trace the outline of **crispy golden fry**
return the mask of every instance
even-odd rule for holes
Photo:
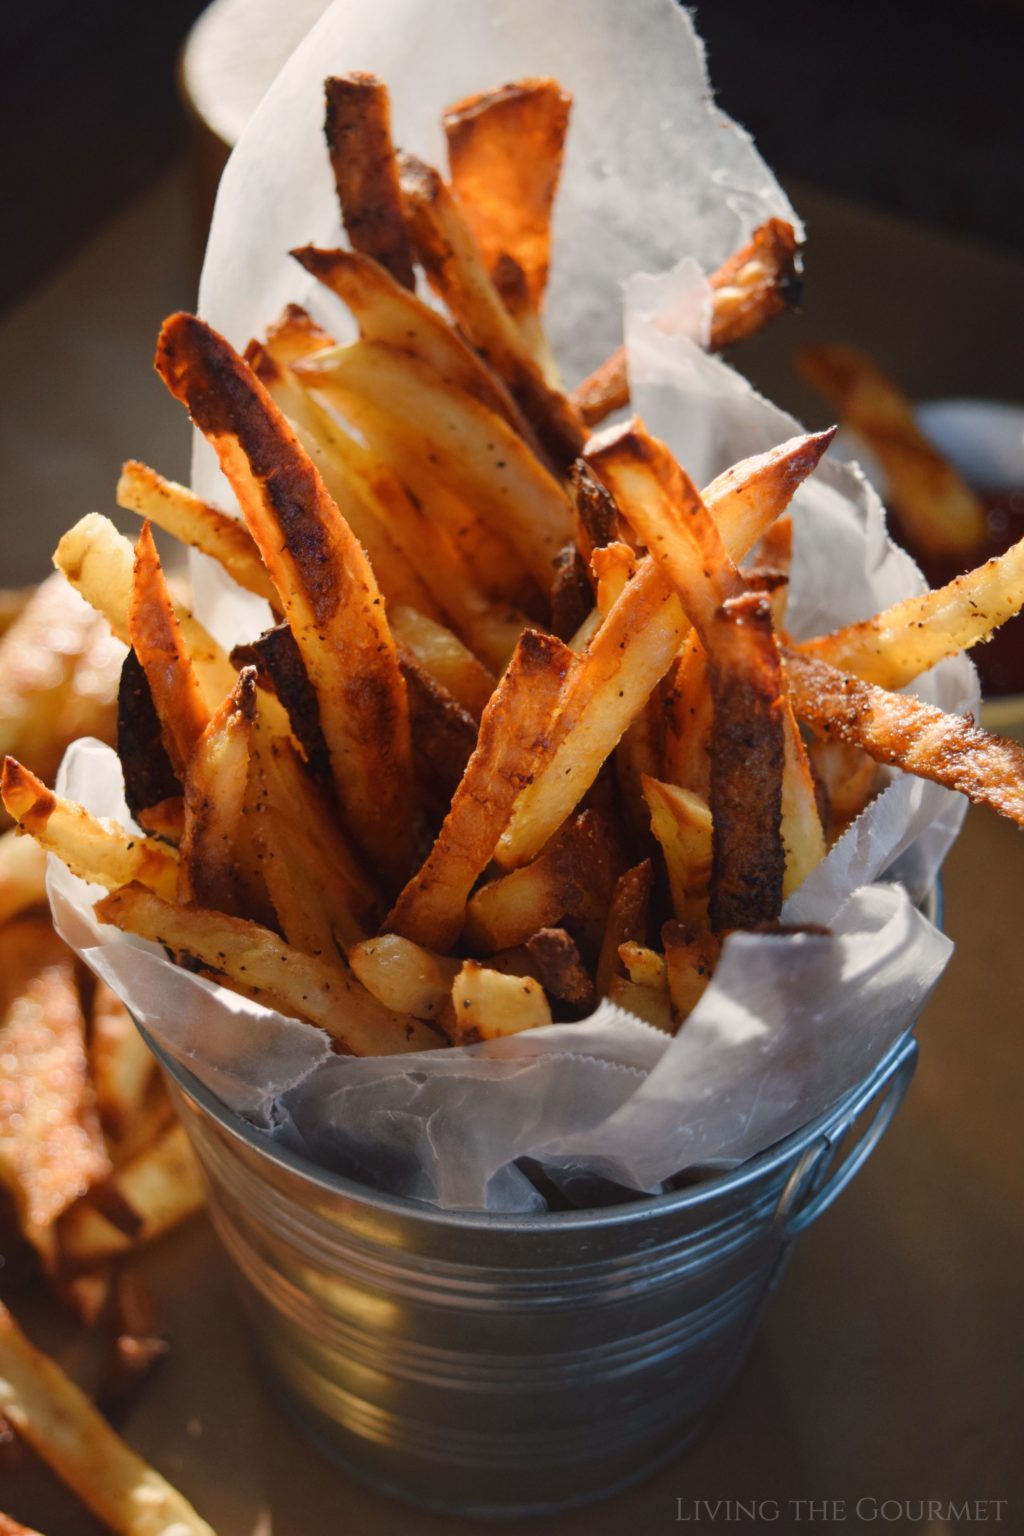
[[[984,542],[987,530],[985,513],[979,499],[918,428],[911,405],[896,385],[867,355],[855,348],[838,345],[804,348],[798,355],[798,366],[806,381],[824,396],[841,417],[843,425],[863,441],[879,461],[888,482],[888,498],[908,535],[922,551],[966,555]]]
[[[440,620],[442,615],[415,566],[382,517],[380,504],[367,483],[373,472],[372,457],[329,416],[302,385],[293,369],[281,366],[267,349],[253,340],[243,356],[270,395],[319,474],[328,493],[366,553],[387,603],[398,602],[412,605]]]
[[[460,960],[436,954],[396,934],[386,933],[353,946],[349,953],[349,961],[355,974],[369,992],[388,1008],[426,1020],[443,1020],[450,1002],[452,985],[461,967]]]
[[[184,402],[216,450],[276,588],[320,702],[321,721],[342,806],[353,833],[370,856],[378,859],[390,881],[399,878],[408,867],[411,851],[411,751],[405,691],[378,587],[365,555],[324,488],[323,482],[259,381],[222,338],[193,317],[181,314],[164,323],[155,365],[172,393]]]
[[[884,688],[898,690],[944,658],[990,638],[991,634],[1024,606],[1024,539],[1007,551],[937,589],[907,598],[872,618],[800,644],[798,650]]]
[[[266,334],[266,349],[281,368],[287,368],[319,351],[335,345],[335,339],[320,326],[302,306],[289,302],[278,317],[269,325]]]
[[[784,855],[783,899],[793,893],[825,856],[827,848],[815,783],[807,751],[794,715],[788,691],[784,689],[783,706],[784,761],[781,804],[781,833]]]
[[[619,957],[627,972],[630,980],[637,986],[644,986],[658,990],[667,990],[667,983],[665,957],[653,950],[634,941],[626,941],[619,947]]]
[[[651,824],[642,784],[645,775],[656,778],[663,773],[664,750],[664,682],[656,687],[641,710],[628,727],[616,749],[614,763],[619,791],[630,829],[639,838],[646,839]]]
[[[713,931],[753,927],[777,919],[781,909],[786,855],[782,839],[782,791],[785,760],[785,698],[781,664],[772,626],[770,605],[765,594],[751,592],[729,599],[718,612],[714,643],[708,642],[708,665],[715,724],[711,744],[711,803],[714,831],[708,913]]]
[[[94,512],[84,517],[62,537],[54,554],[54,563],[93,608],[103,614],[115,636],[126,644],[131,644],[129,614],[133,584],[134,551],[130,541],[120,534],[109,520]],[[188,611],[175,601],[174,610],[187,651],[202,685],[207,707],[213,709],[232,686],[235,673],[222,649]]]
[[[290,253],[303,267],[346,303],[356,318],[362,339],[384,344],[417,357],[447,381],[479,400],[483,405],[505,419],[511,428],[530,440],[530,428],[502,381],[496,377],[441,315],[395,281],[378,263],[352,252],[306,246]]]
[[[198,1167],[181,1124],[174,1123],[161,1136],[121,1164],[101,1187],[97,1187],[64,1214],[59,1223],[59,1237],[63,1261],[75,1268],[93,1265],[159,1238],[203,1207],[204,1193]]]
[[[130,460],[123,465],[116,491],[117,506],[133,512],[217,561],[240,586],[276,605],[277,595],[245,524],[205,502],[187,488],[166,479],[140,461]]]
[[[592,910],[595,899],[611,899],[613,879],[608,852],[592,812],[586,812],[530,864],[482,886],[469,901],[466,914],[465,939],[469,948],[485,954],[524,944],[538,928],[552,927],[565,917],[586,917]]]
[[[341,411],[418,495],[409,467],[444,485],[477,510],[495,532],[511,541],[537,583],[546,593],[552,586],[555,558],[572,533],[566,492],[505,422],[471,395],[442,379],[426,364],[392,347],[362,341],[330,353],[328,362],[316,357],[296,367],[299,375]]]
[[[559,554],[555,563],[555,577],[551,595],[551,629],[561,639],[569,643],[589,617],[593,609],[594,596],[585,561],[574,543],[569,543]]]
[[[818,659],[787,650],[785,661],[795,712],[822,736],[864,749],[877,762],[890,764],[959,792],[978,804],[985,804],[1020,825],[1024,825],[1024,746],[976,728],[969,717],[950,715],[915,698],[893,693],[845,674]]]
[[[617,881],[613,892],[596,972],[596,989],[599,997],[607,996],[619,967],[621,944],[631,941],[643,941],[652,882],[652,868],[650,859],[646,860],[624,872]]]
[[[132,593],[129,608],[129,629],[133,649],[145,673],[161,728],[164,744],[176,774],[182,781],[191,755],[208,724],[211,716],[171,601],[149,524],[144,522],[136,547]]]
[[[0,1181],[10,1193],[21,1232],[50,1267],[55,1259],[55,1222],[94,1183],[110,1171],[87,1069],[84,1025],[75,976],[74,957],[43,920],[21,920],[7,925],[0,934],[0,962],[3,976],[0,1024]]]
[[[93,735],[109,742],[114,738],[114,708],[123,649],[101,620],[59,574],[54,573],[37,588],[0,640],[0,755],[17,755],[45,779],[52,781],[68,743],[80,735]]]
[[[713,975],[721,947],[720,939],[705,930],[693,929],[677,922],[663,924],[662,939],[665,949],[667,981],[673,1009],[678,1020],[685,1021],[702,996]]]
[[[594,550],[590,561],[596,587],[596,607],[601,618],[606,618],[622,594],[628,582],[635,576],[637,569],[637,559],[631,547],[623,541],[614,541]]]
[[[793,520],[791,514],[785,514],[769,527],[759,541],[754,552],[753,560],[756,568],[762,568],[775,572],[788,579],[791,570],[793,543]]]
[[[594,984],[582,962],[576,942],[564,928],[541,928],[527,940],[526,947],[529,958],[536,970],[536,976],[550,996],[565,1002],[581,1012],[588,1012],[593,1006],[595,999]]]
[[[472,960],[465,960],[454,982],[451,993],[454,1016],[452,1040],[455,1045],[470,1045],[481,1041],[500,1038],[551,1023],[551,1012],[542,986],[533,977],[510,975],[484,967]]]
[[[255,667],[242,670],[235,688],[211,718],[189,757],[185,774],[184,827],[179,859],[177,897],[182,902],[209,906],[240,916],[238,871],[239,849],[248,780],[252,725],[256,710]]]
[[[56,853],[79,878],[112,888],[135,880],[166,898],[173,899],[177,881],[177,857],[175,851],[160,842],[133,834],[115,822],[95,820],[81,805],[58,797],[17,761],[8,757],[3,764],[2,796],[10,815],[48,852]]]
[[[156,1070],[155,1059],[139,1033],[125,1006],[105,982],[97,981],[92,1003],[89,1039],[89,1063],[95,1090],[96,1104],[105,1132],[116,1143],[122,1142],[145,1111],[145,1101]]]
[[[30,837],[20,836],[13,827],[0,836],[0,926],[26,911],[46,903],[45,877],[46,863],[44,850]]]
[[[20,1331],[7,1309],[0,1304],[0,1408],[18,1432],[50,1467],[113,1532],[129,1536],[215,1536],[211,1528],[165,1480],[124,1444],[86,1397],[51,1359],[34,1348]]]
[[[835,836],[864,809],[878,782],[879,772],[877,763],[859,748],[832,739],[820,739],[811,742],[807,750],[824,804],[823,817],[828,823],[831,836]]]
[[[665,769],[669,781],[691,791],[706,800],[710,798],[710,743],[712,731],[712,700],[708,681],[706,652],[698,636],[691,630],[673,670],[666,708]]]
[[[685,789],[645,776],[642,782],[643,792],[649,808],[651,829],[660,844],[667,868],[673,909],[678,919],[688,923],[706,922],[712,862],[712,814],[709,805],[697,795]]]
[[[401,186],[408,227],[417,255],[429,281],[471,343],[481,353],[506,385],[555,468],[564,469],[577,457],[585,439],[584,425],[566,397],[548,386],[519,329],[505,307],[491,279],[462,210],[436,171],[408,154],[399,157]]]
[[[516,261],[506,254],[502,254],[492,268],[491,277],[504,306],[519,328],[528,351],[538,367],[547,385],[553,390],[564,394],[564,386],[558,366],[543,326],[539,308],[531,293],[525,273]]]
[[[671,1034],[674,1030],[670,998],[667,985],[651,986],[639,984],[631,979],[621,975],[614,975],[611,980],[608,993],[608,1000],[638,1017],[662,1033]]]
[[[534,305],[539,309],[546,289],[551,245],[551,214],[560,173],[573,97],[554,79],[525,79],[454,103],[442,115],[447,142],[452,187],[488,270],[493,272],[502,255],[512,258],[523,273]]]
[[[175,907],[158,899],[138,886],[129,886],[105,898],[96,908],[99,919],[190,956],[225,985],[278,1011],[314,1023],[328,1032],[341,1049],[357,1055],[385,1055],[430,1048],[438,1043],[436,1036],[417,1021],[382,1008],[356,980],[339,957],[328,963],[302,954],[256,923],[195,907]]]
[[[553,637],[527,630],[483,714],[477,745],[427,861],[403,891],[383,926],[440,953],[452,948],[461,933],[469,891],[490,860],[520,788],[530,780],[537,756],[547,748],[552,716],[577,660],[572,652]]]
[[[389,613],[392,630],[398,645],[408,650],[425,670],[475,719],[479,719],[494,690],[496,678],[450,630],[412,609],[396,606]]]
[[[709,350],[716,351],[754,334],[773,317],[798,304],[800,287],[797,271],[797,244],[791,224],[772,218],[756,230],[749,244],[734,254],[708,279],[712,290],[712,311]],[[590,428],[630,402],[626,352],[624,347],[617,350],[572,392],[570,399]]]
[[[326,111],[325,133],[345,228],[353,247],[380,262],[403,286],[414,290],[415,282],[410,247],[404,221],[390,126],[390,102],[387,88],[377,76],[361,71],[325,80]]]
[[[535,856],[571,812],[596,777],[601,766],[671,664],[690,626],[681,606],[651,556],[647,556],[598,630],[566,692],[552,732],[555,738],[529,784],[520,793],[509,824],[494,853],[502,868],[512,868]],[[732,468],[709,486],[701,498],[717,522],[730,557],[740,560],[787,505],[798,485],[814,468],[835,434],[827,433],[794,439]],[[590,446],[599,459],[606,442],[603,438]]]

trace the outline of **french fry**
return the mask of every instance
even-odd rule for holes
[[[438,953],[452,948],[462,930],[467,899],[473,885],[490,860],[518,793],[531,777],[538,754],[543,752],[549,739],[551,717],[577,662],[573,653],[554,638],[527,630],[484,712],[476,747],[453,799],[451,809],[422,868],[407,884],[384,924],[385,931],[394,931]]]
[[[791,224],[772,218],[757,229],[748,245],[732,255],[709,279],[713,297],[709,349],[714,352],[754,334],[773,317],[798,304],[800,287],[797,269],[797,244]],[[618,349],[571,393],[572,402],[588,426],[594,427],[614,411],[628,405],[630,396],[625,347]]]
[[[115,636],[126,644],[131,644],[129,613],[133,586],[134,551],[130,541],[118,532],[110,520],[91,512],[81,519],[61,539],[54,554],[54,564],[94,609],[103,614]],[[174,610],[187,651],[202,685],[208,709],[215,707],[233,684],[235,673],[223,650],[183,606],[174,601]]]
[[[666,707],[665,758],[665,775],[669,781],[691,791],[706,800],[710,798],[710,743],[713,725],[711,692],[708,681],[706,652],[696,633],[691,630],[672,672]]]
[[[242,670],[235,688],[210,719],[188,759],[184,788],[184,827],[179,859],[177,897],[182,902],[215,907],[222,911],[241,916],[238,870],[249,769],[253,719],[256,712],[255,667]]]
[[[667,982],[665,957],[651,949],[634,941],[627,941],[620,946],[619,956],[631,981],[638,986],[648,987],[657,990],[667,990]]]
[[[625,976],[614,975],[609,985],[608,1000],[667,1035],[673,1033],[674,1027],[669,993],[666,985],[654,986],[642,985]]]
[[[385,933],[355,945],[349,952],[349,962],[355,974],[370,993],[386,1007],[425,1020],[439,1020],[445,1017],[450,1001],[452,985],[461,967],[459,960],[434,953],[396,934]]]
[[[518,797],[509,823],[494,854],[502,868],[511,868],[535,856],[575,807],[593,782],[604,761],[672,663],[690,627],[682,607],[651,556],[647,556],[597,631],[564,696],[547,755]],[[749,459],[716,479],[701,498],[716,520],[731,559],[740,560],[787,505],[799,483],[812,471],[835,434],[825,433],[790,440],[768,453]],[[590,450],[600,459],[603,443],[597,440]]]
[[[122,1536],[215,1536],[211,1528],[176,1490],[122,1442],[86,1397],[48,1356],[35,1349],[21,1332],[8,1310],[0,1304],[0,1409],[30,1446],[110,1529]]]
[[[0,836],[0,926],[26,911],[46,903],[45,875],[46,863],[44,850],[30,837],[20,836],[13,827]]]
[[[437,171],[410,155],[399,156],[399,173],[407,224],[417,256],[429,281],[471,343],[505,383],[555,468],[566,468],[578,455],[585,439],[584,425],[565,395],[550,388],[493,283],[461,209]]]
[[[114,1316],[105,1371],[98,1397],[105,1408],[122,1408],[135,1397],[156,1366],[168,1353],[168,1343],[161,1326],[159,1312],[152,1292],[135,1269],[121,1264],[114,1282]]]
[[[555,564],[555,576],[551,594],[551,629],[560,639],[569,642],[592,613],[594,596],[585,561],[574,543],[569,543],[557,556]]]
[[[92,1003],[89,1038],[89,1064],[95,1089],[96,1105],[103,1127],[109,1138],[118,1143],[124,1140],[144,1112],[145,1100],[156,1071],[156,1062],[124,1005],[104,981],[98,980]]]
[[[511,542],[543,592],[551,591],[555,558],[572,533],[568,502],[562,487],[505,422],[471,395],[444,380],[420,360],[383,344],[361,341],[332,352],[327,362],[315,357],[297,367],[300,376],[337,408],[416,492],[418,480],[410,480],[410,465],[429,480],[439,480],[463,501],[475,507],[492,529]]]
[[[623,541],[614,541],[594,550],[590,560],[596,588],[596,607],[601,618],[606,618],[624,590],[627,583],[635,576],[637,569],[637,559],[631,547]]]
[[[241,668],[254,666],[262,684],[270,686],[284,710],[292,732],[314,777],[323,785],[331,782],[330,756],[320,723],[319,705],[292,631],[287,624],[280,624],[265,632],[251,643],[236,646],[232,653],[232,661]]]
[[[500,1038],[551,1023],[551,1012],[542,986],[533,977],[508,975],[484,967],[472,960],[465,960],[451,988],[454,1015],[453,1044],[470,1045],[482,1041]]]
[[[104,1184],[95,1188],[62,1215],[58,1228],[62,1262],[76,1269],[93,1265],[159,1238],[203,1207],[204,1193],[200,1174],[183,1128],[175,1122],[157,1140],[120,1165]]]
[[[950,715],[915,698],[888,691],[850,676],[818,659],[787,650],[784,660],[796,715],[827,738],[862,748],[877,762],[890,764],[966,795],[973,802],[986,805],[1019,824],[1024,826],[1024,746],[976,728],[969,718]]]
[[[708,916],[714,931],[752,927],[778,919],[783,897],[786,854],[782,838],[782,797],[785,760],[785,690],[768,600],[764,593],[749,592],[727,600],[718,612],[715,643],[708,643],[708,663],[715,727],[711,745],[711,804],[714,828]]]
[[[866,443],[880,463],[888,482],[888,497],[908,534],[922,551],[964,556],[984,542],[987,529],[985,513],[978,497],[920,431],[909,402],[895,384],[867,355],[853,347],[833,345],[805,348],[798,354],[798,366],[806,381],[819,391],[838,412],[845,427]]]
[[[439,801],[443,816],[462,777],[477,740],[477,723],[410,653],[400,649],[400,661],[408,692],[414,756],[419,784],[426,787],[429,796]]]
[[[167,899],[173,899],[177,882],[177,857],[175,851],[159,841],[133,834],[115,822],[97,820],[78,804],[57,796],[16,760],[5,759],[0,790],[9,813],[46,851],[56,853],[79,878],[111,888],[136,881]]]
[[[808,755],[786,691],[784,690],[783,725],[784,762],[781,797],[781,833],[784,855],[783,900],[795,891],[825,856],[827,849],[815,782]]]
[[[526,950],[536,970],[536,976],[550,996],[567,1003],[580,1012],[590,1011],[595,999],[594,984],[583,963],[575,941],[564,928],[541,928],[526,941]]]
[[[87,1069],[85,1027],[75,978],[74,957],[43,920],[22,920],[7,925],[0,934],[3,986],[0,1021],[0,1180],[12,1199],[20,1230],[50,1268],[56,1260],[55,1222],[94,1183],[110,1171]]]
[[[179,779],[183,778],[187,763],[209,721],[210,715],[170,598],[149,524],[144,522],[136,547],[132,593],[129,609],[129,630],[133,649],[145,673],[161,728],[166,751]]]
[[[437,312],[393,279],[381,265],[357,253],[306,246],[289,253],[307,270],[348,306],[357,321],[361,337],[412,354],[446,380],[474,397],[529,441],[530,427],[503,384]]]
[[[322,1027],[342,1049],[357,1055],[385,1055],[431,1048],[439,1042],[430,1030],[409,1016],[394,1014],[377,1003],[354,978],[339,957],[328,964],[295,950],[258,924],[200,908],[171,906],[137,886],[128,886],[104,899],[96,908],[99,919],[191,956],[223,983],[271,1008]]]
[[[322,480],[260,383],[223,339],[193,316],[173,316],[162,328],[156,366],[172,394],[183,401],[215,448],[279,595],[320,702],[321,724],[329,747],[336,786],[349,826],[369,856],[377,858],[390,881],[407,870],[411,849],[411,751],[405,690],[378,588],[368,561],[325,489]]]
[[[526,79],[463,99],[446,109],[442,119],[447,141],[452,187],[488,270],[492,273],[503,255],[513,259],[524,275],[532,303],[539,309],[546,289],[551,245],[551,213],[560,173],[572,99],[555,79]]]
[[[712,978],[720,950],[720,939],[705,930],[694,929],[677,922],[663,924],[662,932],[669,992],[674,1012],[678,1020],[685,1021],[699,1001]]]
[[[161,829],[152,825],[152,814],[157,806],[165,809],[157,814],[161,820],[172,802],[176,802],[175,825],[171,840],[179,842],[183,823],[182,784],[175,771],[164,743],[160,721],[146,674],[133,650],[129,650],[122,666],[117,705],[117,749],[123,772],[126,802],[133,817],[149,832]]]
[[[389,617],[396,642],[407,649],[427,672],[475,719],[479,719],[494,690],[496,678],[450,630],[412,609],[396,606],[390,612]]]
[[[798,645],[797,650],[886,689],[898,690],[944,658],[988,639],[991,634],[1024,606],[1024,539],[1003,553],[937,589],[901,601],[876,616]]]
[[[580,458],[575,461],[569,473],[569,480],[572,488],[576,515],[576,542],[585,558],[592,559],[595,550],[624,539],[625,530],[612,497],[584,460]]]
[[[238,584],[276,606],[277,594],[263,565],[256,547],[243,522],[206,503],[187,488],[168,480],[141,462],[129,459],[123,466],[115,494],[118,507],[131,511],[175,536],[184,544],[197,549],[219,563]]]
[[[613,891],[596,971],[596,990],[599,997],[607,996],[619,968],[621,944],[630,941],[643,941],[652,883],[652,865],[648,858],[619,876]]]
[[[554,391],[564,394],[564,386],[558,366],[543,326],[540,311],[531,291],[525,274],[517,261],[507,254],[501,254],[491,270],[492,280],[504,306],[519,328],[528,352],[538,367],[545,382]]]
[[[663,783],[645,775],[642,782],[643,793],[650,811],[651,829],[660,844],[668,874],[673,909],[679,921],[696,924],[706,922],[712,863],[712,814],[709,805],[697,795],[673,784]]]
[[[595,898],[610,900],[614,880],[606,848],[592,812],[586,812],[531,863],[481,887],[468,902],[464,939],[470,949],[486,954],[525,943],[538,928],[555,927],[564,917],[584,917],[591,911]]]
[[[390,102],[387,88],[377,76],[363,72],[354,72],[325,81],[326,110],[325,133],[345,228],[354,249],[379,261],[400,283],[411,290],[416,286],[411,254],[403,214],[390,127]]]
[[[828,738],[811,741],[808,754],[821,795],[825,802],[823,815],[833,837],[861,813],[871,796],[879,777],[878,764],[859,748]]]

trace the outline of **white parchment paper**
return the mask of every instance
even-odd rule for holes
[[[48,885],[59,930],[118,992],[164,1047],[229,1105],[323,1165],[443,1208],[539,1211],[545,1202],[524,1168],[540,1166],[564,1189],[586,1200],[596,1177],[633,1191],[654,1191],[680,1171],[736,1164],[819,1115],[865,1076],[914,1020],[947,961],[951,946],[916,909],[961,821],[963,803],[937,787],[899,776],[882,792],[787,905],[787,919],[829,925],[830,937],[731,935],[712,984],[679,1035],[671,1039],[608,1004],[586,1022],[554,1026],[491,1045],[387,1059],[337,1059],[323,1034],[174,967],[157,947],[98,926],[90,909],[97,895],[52,860]],[[732,462],[791,436],[799,427],[699,346],[708,325],[707,274],[772,213],[797,220],[745,134],[712,107],[699,42],[684,11],[663,0],[339,0],[293,56],[254,117],[224,173],[204,269],[199,312],[240,347],[291,299],[311,305],[342,335],[344,326],[285,253],[295,243],[342,241],[321,129],[323,76],[355,68],[374,68],[390,82],[398,142],[431,160],[444,159],[438,116],[448,101],[523,74],[555,74],[575,93],[573,125],[558,209],[549,313],[551,334],[568,379],[580,377],[620,340],[623,284],[634,405],[701,484]],[[799,637],[866,615],[923,585],[914,563],[888,540],[878,500],[854,467],[826,463],[799,493],[790,622]],[[63,764],[59,788],[100,814],[128,820],[117,757],[98,743],[76,743]],[[201,615],[226,642],[257,631],[267,612],[200,563],[196,575]],[[920,695],[951,709],[973,705],[977,689],[971,663],[958,658],[919,680]],[[227,499],[217,468],[200,444],[194,478],[202,494]]]

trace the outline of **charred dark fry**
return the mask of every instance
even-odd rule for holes
[[[1020,825],[1024,825],[1024,746],[976,728],[970,718],[950,715],[915,698],[888,691],[845,674],[822,661],[787,650],[785,662],[796,714],[824,736],[864,749],[877,762],[890,764],[960,792],[976,803],[985,804]]]
[[[566,468],[580,452],[586,435],[581,421],[565,396],[550,388],[494,286],[462,212],[437,172],[410,155],[400,155],[400,180],[408,224],[417,255],[434,290],[443,299],[462,330],[505,383],[556,468]]]
[[[383,926],[440,953],[452,948],[462,930],[467,899],[472,886],[488,863],[522,785],[530,781],[538,756],[548,750],[552,717],[577,658],[555,638],[527,630],[522,637],[516,651],[483,714],[477,744],[435,844],[421,870],[408,882]]]
[[[747,593],[727,601],[719,612],[716,642],[709,650],[709,677],[714,707],[714,730],[711,746],[711,804],[714,830],[709,904],[710,924],[715,931],[749,927],[778,918],[782,903],[785,855],[781,832],[784,749],[784,685],[768,600],[763,593]]]
[[[622,523],[612,496],[591,470],[585,459],[577,459],[569,472],[570,483],[573,488],[577,518],[577,542],[582,554],[589,558],[595,550],[623,539]]]
[[[188,760],[209,720],[209,713],[165,581],[149,524],[145,522],[136,545],[134,574],[129,613],[129,625],[132,647],[145,673],[156,713],[160,722],[163,742],[177,778],[183,779]]]
[[[652,882],[652,862],[648,859],[620,875],[613,892],[596,974],[596,988],[599,998],[608,995],[612,982],[619,970],[619,951],[622,944],[631,941],[643,941]]]
[[[773,218],[756,230],[749,244],[729,258],[709,279],[712,292],[712,313],[709,351],[718,351],[757,332],[766,322],[799,302],[800,286],[797,270],[797,245],[792,225]],[[614,411],[627,406],[630,398],[625,348],[620,348],[572,392],[571,400],[588,426],[594,427]]]
[[[325,489],[322,480],[258,380],[222,338],[193,317],[178,314],[163,325],[156,366],[174,396],[182,400],[215,447],[278,592],[320,703],[321,725],[329,747],[335,783],[352,833],[393,882],[407,871],[412,847],[410,737],[405,689],[379,591],[369,563]]]
[[[492,271],[503,253],[513,258],[524,274],[534,305],[539,309],[546,286],[551,244],[550,217],[559,176],[572,99],[554,79],[527,79],[467,98],[449,107],[444,114],[452,185],[488,269]]]
[[[575,543],[570,543],[561,551],[555,562],[555,577],[551,595],[551,629],[560,639],[569,642],[591,612],[593,605],[593,591],[584,560]]]
[[[477,723],[408,651],[400,649],[400,663],[408,692],[414,755],[420,780],[425,781],[441,804],[443,816],[462,777],[477,740]]]
[[[254,665],[262,680],[268,681],[287,714],[292,730],[304,753],[311,771],[321,783],[330,783],[330,759],[320,722],[319,705],[292,631],[285,623],[267,631],[254,642],[236,647],[231,654],[232,661],[240,667]]]
[[[526,947],[536,966],[539,978],[548,993],[553,997],[568,1003],[581,1012],[591,1010],[595,999],[594,984],[582,963],[576,943],[564,928],[542,928],[527,940]]]
[[[117,726],[117,750],[124,776],[125,795],[129,810],[137,818],[149,808],[182,795],[182,785],[173,768],[162,739],[160,724],[146,675],[134,652],[129,650],[122,667],[118,699]]]
[[[404,287],[415,289],[411,252],[403,218],[390,125],[390,103],[387,88],[377,76],[362,72],[354,72],[325,81],[326,110],[325,133],[345,228],[353,247],[380,262]]]

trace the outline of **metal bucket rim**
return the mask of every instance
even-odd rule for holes
[[[375,1189],[313,1164],[291,1150],[277,1144],[218,1099],[215,1094],[168,1054],[136,1020],[143,1039],[180,1089],[234,1139],[326,1193],[406,1219],[451,1228],[512,1232],[536,1230],[539,1223],[547,1229],[578,1229],[624,1225],[714,1201],[720,1195],[736,1191],[786,1163],[834,1126],[841,1125],[850,1107],[876,1079],[880,1089],[890,1067],[916,1026],[911,1025],[867,1074],[823,1114],[732,1169],[723,1170],[682,1189],[655,1196],[638,1193],[636,1199],[610,1206],[566,1211],[514,1214],[443,1209]]]

